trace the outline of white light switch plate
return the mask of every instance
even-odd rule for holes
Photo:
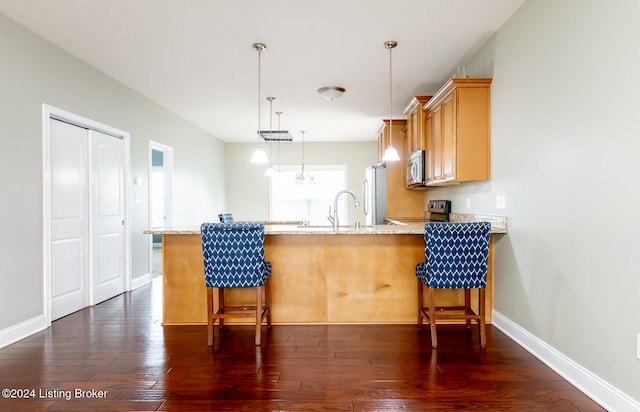
[[[639,332],[636,336],[636,355],[637,359],[640,359],[640,334]]]

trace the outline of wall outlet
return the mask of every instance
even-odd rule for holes
[[[496,208],[499,209],[505,209],[506,205],[506,199],[505,195],[497,195],[496,198]]]
[[[639,332],[636,336],[636,355],[637,359],[640,359],[640,334]]]
[[[468,198],[466,200],[466,208],[470,210],[471,208],[471,200],[472,199]]]

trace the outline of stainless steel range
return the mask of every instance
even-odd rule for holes
[[[430,200],[427,205],[428,217],[428,221],[437,222],[448,222],[451,208],[451,201],[447,200]]]

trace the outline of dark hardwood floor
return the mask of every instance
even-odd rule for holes
[[[9,395],[22,395],[23,399],[0,398],[0,411],[44,410],[85,411],[111,410],[120,411],[147,410],[276,411],[438,411],[455,410],[496,411],[599,411],[599,406],[496,329],[488,326],[487,349],[480,350],[476,329],[467,334],[463,326],[439,327],[439,349],[431,350],[429,331],[418,332],[414,325],[389,325],[275,326],[263,329],[263,343],[259,348],[253,345],[253,327],[228,325],[220,335],[216,327],[214,348],[207,347],[205,326],[161,326],[160,277],[154,283],[56,321],[51,328],[0,350],[0,386],[4,389],[17,389]]]

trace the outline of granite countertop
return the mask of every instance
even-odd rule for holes
[[[271,226],[265,226],[265,235],[303,234],[344,235],[356,235],[371,234],[375,235],[388,234],[420,234],[424,233],[424,224],[416,223],[398,225],[383,225],[367,226],[363,225],[357,229],[353,225],[349,226],[340,226],[337,230],[330,226],[316,226],[312,225],[304,226],[281,226],[277,225]]]
[[[325,226],[286,224],[278,224],[281,222],[268,222],[273,224],[265,224],[265,235],[366,235],[370,234],[375,235],[381,235],[390,234],[397,235],[401,234],[418,235],[424,233],[424,227],[425,221],[419,222],[411,222],[400,224],[387,225],[365,226],[364,225],[359,228],[352,226],[341,226],[336,230],[331,226],[327,225]],[[492,233],[496,234],[507,233],[507,218],[502,216],[455,214],[451,213],[450,218],[451,222],[488,221],[492,223]],[[200,234],[200,229],[197,225],[196,227],[173,228],[163,228],[144,230],[145,234],[179,235],[192,234]]]
[[[326,225],[283,225],[279,224],[265,225],[265,235],[321,235],[366,234],[419,234],[424,233],[424,224],[414,223],[403,225],[388,225],[362,226],[358,229],[353,226],[342,226],[335,230],[332,226]],[[195,227],[172,228],[163,228],[144,230],[145,234],[182,235],[189,234],[200,234],[200,227]]]

